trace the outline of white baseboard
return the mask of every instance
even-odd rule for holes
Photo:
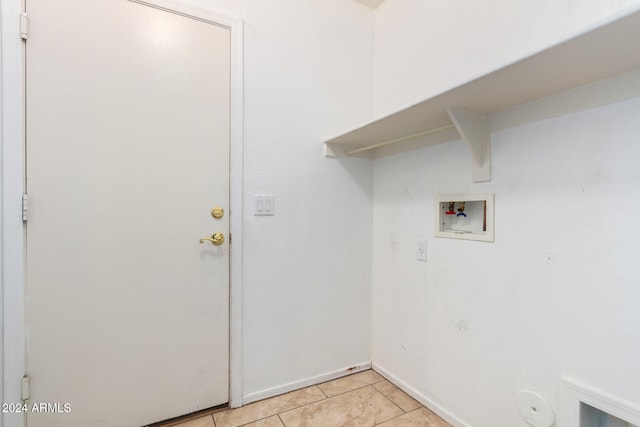
[[[470,425],[454,415],[439,404],[431,397],[422,393],[410,386],[381,366],[373,362],[371,368],[384,377],[403,391],[428,408],[450,424],[455,427],[471,427]]]
[[[371,361],[367,361],[358,364],[304,379],[279,386],[248,394],[244,396],[242,400],[243,404],[246,404],[275,396],[306,387],[335,379],[355,373],[367,370],[371,368]]]

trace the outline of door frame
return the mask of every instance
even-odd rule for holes
[[[0,353],[1,377],[0,396],[3,402],[19,403],[22,397],[22,378],[26,372],[26,362],[27,330],[25,326],[25,229],[22,219],[22,195],[25,190],[25,52],[25,43],[21,38],[20,15],[24,9],[23,0],[0,0],[0,14],[2,29],[0,68],[0,184],[2,206],[0,210],[0,273],[1,281],[0,304],[0,329],[2,333],[2,349]],[[230,233],[233,237],[233,243],[230,247],[230,275],[229,364],[229,406],[241,407],[243,402],[242,377],[242,315],[243,193],[243,103],[244,99],[243,82],[243,24],[241,20],[221,15],[211,10],[193,7],[182,2],[167,0],[127,0],[137,3],[200,20],[229,30],[231,38],[230,151]],[[24,415],[19,413],[5,414],[0,413],[0,427],[22,427],[26,421]]]

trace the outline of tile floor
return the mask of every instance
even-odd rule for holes
[[[366,371],[257,402],[233,410],[225,409],[188,421],[167,423],[162,427],[292,427],[303,426],[336,427],[340,426],[423,427],[451,427],[450,425],[372,370]]]

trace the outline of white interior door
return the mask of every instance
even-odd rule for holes
[[[98,427],[138,426],[228,402],[229,306],[229,154],[230,30],[196,19],[123,0],[27,0],[31,24],[27,50],[27,185],[31,212],[27,227],[27,286],[28,370],[31,381],[31,403],[59,403],[58,410],[27,414],[28,427]],[[220,247],[198,239],[221,231],[227,239]],[[221,219],[212,218],[211,209],[218,204],[226,211]]]

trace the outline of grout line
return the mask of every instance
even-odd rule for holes
[[[280,414],[277,414],[277,416],[280,421],[282,425],[286,427],[285,423],[284,422],[280,416]]]
[[[337,396],[356,390],[363,388],[370,385],[371,386],[380,382],[387,381],[385,377],[384,377],[375,371],[371,368],[370,369],[352,374],[333,380],[322,383],[316,385],[320,390],[327,398],[331,398]],[[320,385],[338,381],[354,376],[358,376],[368,371],[376,373],[381,379],[352,389],[344,391],[335,395],[329,396],[320,388]]]
[[[389,397],[384,393],[374,387],[375,390],[379,393],[393,405],[397,407],[397,408],[401,410],[402,414],[398,416],[401,416],[407,413],[407,411],[405,411]]]
[[[423,408],[416,408],[416,409],[406,412],[403,411],[404,413],[397,416],[388,420],[382,422],[374,425],[374,427],[377,426],[381,425],[385,423],[396,419],[408,414],[418,411],[419,411]],[[428,420],[430,423],[429,425],[431,426],[431,420]],[[403,409],[401,408],[400,408],[401,410]]]
[[[404,410],[404,409],[397,404],[388,394],[379,389],[374,385],[374,388],[392,403],[405,413],[405,414],[413,411],[420,408],[415,408],[409,411]],[[394,391],[399,391],[403,393],[399,388],[391,383],[395,388]],[[417,403],[421,405],[419,406],[424,406],[421,404],[419,402]],[[409,397],[411,396],[406,395]],[[375,383],[378,384],[380,383]]]
[[[312,402],[293,408],[285,410],[277,414],[279,416],[282,414],[296,410],[312,405],[317,403],[325,401],[329,399],[322,399],[320,400],[319,400]]]
[[[335,397],[340,396],[347,393],[364,387],[360,387],[356,389],[350,390],[346,392],[329,397],[316,385],[321,392],[327,397],[323,399],[322,399],[312,402],[293,408],[283,411],[277,414],[280,418],[280,415],[289,412],[302,408],[318,403],[327,401],[334,398]]]
[[[352,389],[347,390],[337,394],[331,396],[327,396],[328,399],[335,397],[343,395],[350,392],[364,388],[370,386],[377,390],[373,385],[379,383],[377,382],[373,383],[369,383]]]
[[[320,392],[326,397],[324,398],[329,398],[329,396],[318,386],[320,385],[315,385],[316,389],[317,387],[319,391],[320,389]]]
[[[380,423],[375,424],[374,427],[377,426],[379,426],[387,422],[394,420],[407,414],[408,413],[404,413],[402,414],[401,414],[388,420],[386,420]]]
[[[246,426],[250,424],[258,422],[272,417],[277,415],[279,414],[273,414],[257,419],[253,420],[239,426],[237,427],[241,427]],[[215,423],[215,420],[214,421]]]
[[[313,386],[309,386],[304,388],[311,388],[316,387],[322,394],[322,395],[326,397],[315,401],[293,407],[279,412],[274,414],[268,415],[267,417],[252,421],[247,424],[265,419],[276,415],[284,425],[284,422],[279,415],[288,412],[311,405],[315,403],[322,402],[328,399],[325,393],[315,385]],[[275,399],[280,396],[276,396],[271,398],[265,399],[262,401],[268,401],[272,399]],[[254,402],[251,404],[260,402]],[[289,393],[284,393],[287,394]]]

